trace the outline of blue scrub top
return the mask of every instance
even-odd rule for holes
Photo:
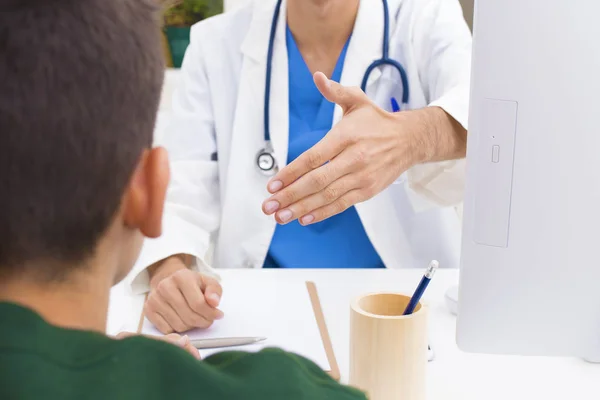
[[[366,234],[356,210],[353,206],[344,212],[319,223],[305,227],[301,226],[297,220],[286,225],[277,225],[264,266],[266,268],[384,268],[383,263]],[[334,110],[334,104],[326,100],[320,93],[314,84],[312,75],[304,60],[288,27],[286,34],[289,72],[289,140],[288,163],[320,141],[331,128]],[[331,79],[339,82],[341,76],[349,40],[340,55]]]

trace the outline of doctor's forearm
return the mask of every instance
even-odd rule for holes
[[[439,107],[428,107],[423,109],[402,113],[398,113],[397,117],[398,123],[402,126],[401,130],[406,131],[406,124],[411,124],[411,130],[414,134],[413,139],[413,145],[417,164],[423,163],[444,161],[464,158],[466,154],[467,131],[451,116]]]

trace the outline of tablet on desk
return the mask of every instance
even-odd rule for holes
[[[224,292],[220,308],[224,313],[224,319],[215,322],[210,328],[193,330],[185,333],[192,339],[208,339],[234,337],[266,337],[266,340],[257,344],[223,349],[204,349],[199,352],[203,358],[215,353],[226,350],[258,351],[267,347],[277,347],[302,356],[313,361],[332,376],[335,380],[340,380],[340,372],[333,350],[315,284],[311,282],[284,283],[273,280],[258,280],[250,282],[246,279],[238,280],[229,278],[222,283]],[[161,336],[161,333],[141,314],[138,333]]]

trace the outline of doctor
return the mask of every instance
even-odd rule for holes
[[[458,0],[258,0],[244,8],[202,22],[194,26],[182,70],[182,83],[173,100],[174,117],[164,144],[171,157],[172,177],[165,212],[163,237],[146,242],[132,276],[133,291],[150,291],[145,307],[146,316],[164,333],[207,327],[224,314],[218,309],[222,289],[212,274],[212,268],[395,268],[422,267],[434,257],[445,266],[457,267],[461,225],[455,207],[461,203],[463,179],[463,158],[465,149],[471,40]]]

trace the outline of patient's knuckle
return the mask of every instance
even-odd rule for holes
[[[184,281],[185,283],[186,277],[185,270],[180,270],[176,272],[172,275],[173,282],[174,281],[176,284],[181,285]]]
[[[207,319],[202,319],[202,321],[198,324],[198,328],[205,329],[206,329],[212,326],[213,325],[213,321],[205,320]]]
[[[194,327],[198,324],[197,323],[198,318],[193,313],[189,313],[189,314],[184,316],[182,319],[183,324],[187,327]]]
[[[188,329],[186,325],[181,319],[173,317],[171,320],[167,321],[171,326],[175,332],[180,333],[184,332]]]
[[[153,302],[154,304],[154,301],[152,297],[149,297],[147,301],[145,302],[144,307],[144,314],[147,316],[149,316],[154,312],[155,308]]]
[[[158,327],[160,332],[164,334],[169,334],[173,332],[174,332],[174,330],[170,325],[162,323],[159,323],[161,324],[156,326]]]
[[[191,325],[194,327],[203,328],[204,326],[205,319],[200,316],[196,314],[191,318],[189,325]]]
[[[205,301],[202,299],[198,299],[191,302],[191,309],[197,313],[201,313],[203,310],[205,305]]]
[[[169,279],[164,279],[160,282],[159,282],[156,288],[157,293],[163,297],[165,297],[169,295],[171,290],[171,283],[170,285]]]
[[[153,317],[148,317],[151,323],[155,325],[155,326],[163,335],[172,334],[173,330],[167,323],[166,325],[163,321],[153,318],[156,316],[151,316]]]

